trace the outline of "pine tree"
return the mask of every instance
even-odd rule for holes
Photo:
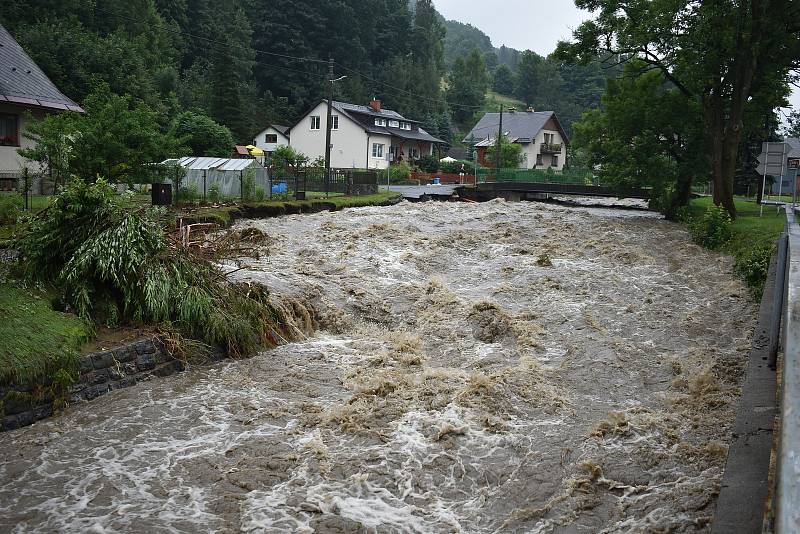
[[[448,149],[453,143],[453,139],[452,124],[449,112],[445,110],[440,116],[438,122],[438,128],[439,138],[443,140],[446,144]]]

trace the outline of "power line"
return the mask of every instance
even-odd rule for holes
[[[363,78],[369,81],[389,88],[398,93],[403,93],[404,95],[414,97],[420,100],[425,100],[434,104],[438,104],[442,101],[429,97],[425,97],[407,90],[399,88],[385,82],[378,80],[351,68],[338,64],[339,67],[345,70]],[[478,110],[483,109],[483,106],[472,106],[460,104],[448,103],[448,107],[469,110]]]

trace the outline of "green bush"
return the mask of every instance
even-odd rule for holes
[[[745,251],[742,255],[736,257],[735,268],[738,275],[741,276],[753,292],[754,296],[760,300],[768,274],[774,247],[775,246],[764,244]]]
[[[245,171],[245,172],[242,178],[241,187],[241,196],[243,201],[252,201],[255,197],[255,172],[252,168]]]
[[[402,182],[407,182],[411,177],[411,167],[408,162],[404,161],[399,163],[392,165],[389,170],[390,181],[395,183]]]
[[[132,210],[124,208],[119,198],[108,183],[101,179],[93,184],[75,180],[57,197],[43,216],[33,221],[19,243],[23,269],[30,279],[52,286],[62,294],[64,302],[76,310],[81,317],[108,324],[124,323],[164,325],[189,337],[223,347],[232,357],[253,353],[260,343],[268,342],[265,326],[274,323],[274,313],[268,303],[266,290],[260,286],[228,283],[216,264],[181,248],[166,239],[164,210],[157,208]]]
[[[459,160],[451,162],[440,162],[440,170],[445,173],[456,174],[463,172],[468,175],[474,173],[474,167],[472,163],[467,161]],[[462,165],[464,169],[462,172]]]
[[[20,214],[20,208],[22,205],[22,198],[15,193],[0,193],[0,225],[15,224]]]
[[[726,210],[720,206],[710,206],[702,217],[692,221],[689,225],[690,230],[693,240],[698,244],[707,248],[713,249],[717,249],[729,241],[732,234],[732,222]]]
[[[221,199],[219,183],[215,182],[210,185],[208,189],[208,200],[214,203],[219,203],[220,199]]]
[[[266,195],[266,192],[264,188],[260,187],[256,187],[255,192],[255,197],[256,201],[261,202],[265,199]]]
[[[437,157],[432,155],[428,155],[422,157],[416,161],[417,167],[423,172],[431,173],[439,170],[440,163]]]

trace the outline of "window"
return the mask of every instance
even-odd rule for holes
[[[547,144],[552,144],[553,142],[553,134],[544,133],[544,143]]]
[[[377,126],[381,126],[385,127],[387,123],[386,124],[386,119],[376,118],[375,121],[375,125]]]
[[[18,123],[17,115],[0,115],[0,146],[19,146]]]
[[[339,116],[333,115],[332,118],[332,122],[331,129],[334,130],[338,130],[339,124]]]
[[[419,157],[419,149],[414,147],[413,146],[410,150],[410,155],[412,159],[418,159]]]
[[[399,121],[395,120],[389,120],[388,124],[390,128],[391,127],[398,128],[399,126]]]
[[[536,166],[542,166],[543,164],[543,158],[542,154],[537,154],[536,161]]]
[[[400,122],[399,125],[400,129],[411,131],[411,124],[407,122]]]
[[[383,158],[384,150],[384,146],[383,144],[373,143],[372,150],[372,157],[375,158]]]
[[[270,144],[275,144],[279,141],[277,139],[277,134],[266,134],[265,137],[265,143]]]
[[[557,155],[553,155],[552,158],[552,162],[551,166],[554,167],[558,167],[558,157]]]
[[[311,130],[319,130],[320,128],[320,117],[318,116],[312,116],[310,117],[311,121]]]

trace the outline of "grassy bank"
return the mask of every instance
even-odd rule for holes
[[[203,207],[184,212],[184,219],[190,222],[213,222],[225,227],[229,226],[238,218],[266,218],[292,214],[309,213],[324,211],[335,211],[346,208],[389,205],[398,202],[401,196],[398,192],[384,191],[373,195],[355,196],[347,196],[313,197],[302,201],[294,200],[277,200],[245,203],[227,206]]]
[[[777,239],[785,226],[785,213],[774,206],[763,206],[763,215],[761,206],[751,201],[739,199],[735,200],[738,216],[731,226],[731,238],[716,249],[735,258],[737,273],[744,278],[753,291],[756,297],[760,298],[769,265],[769,261]],[[711,197],[703,197],[692,200],[688,210],[689,219],[687,223],[691,226],[692,222],[700,219],[713,204]]]
[[[0,384],[14,382],[24,384],[47,381],[62,370],[74,372],[80,346],[89,339],[91,331],[83,321],[73,315],[61,313],[53,310],[46,296],[35,290],[21,288],[16,281],[0,282]]]

